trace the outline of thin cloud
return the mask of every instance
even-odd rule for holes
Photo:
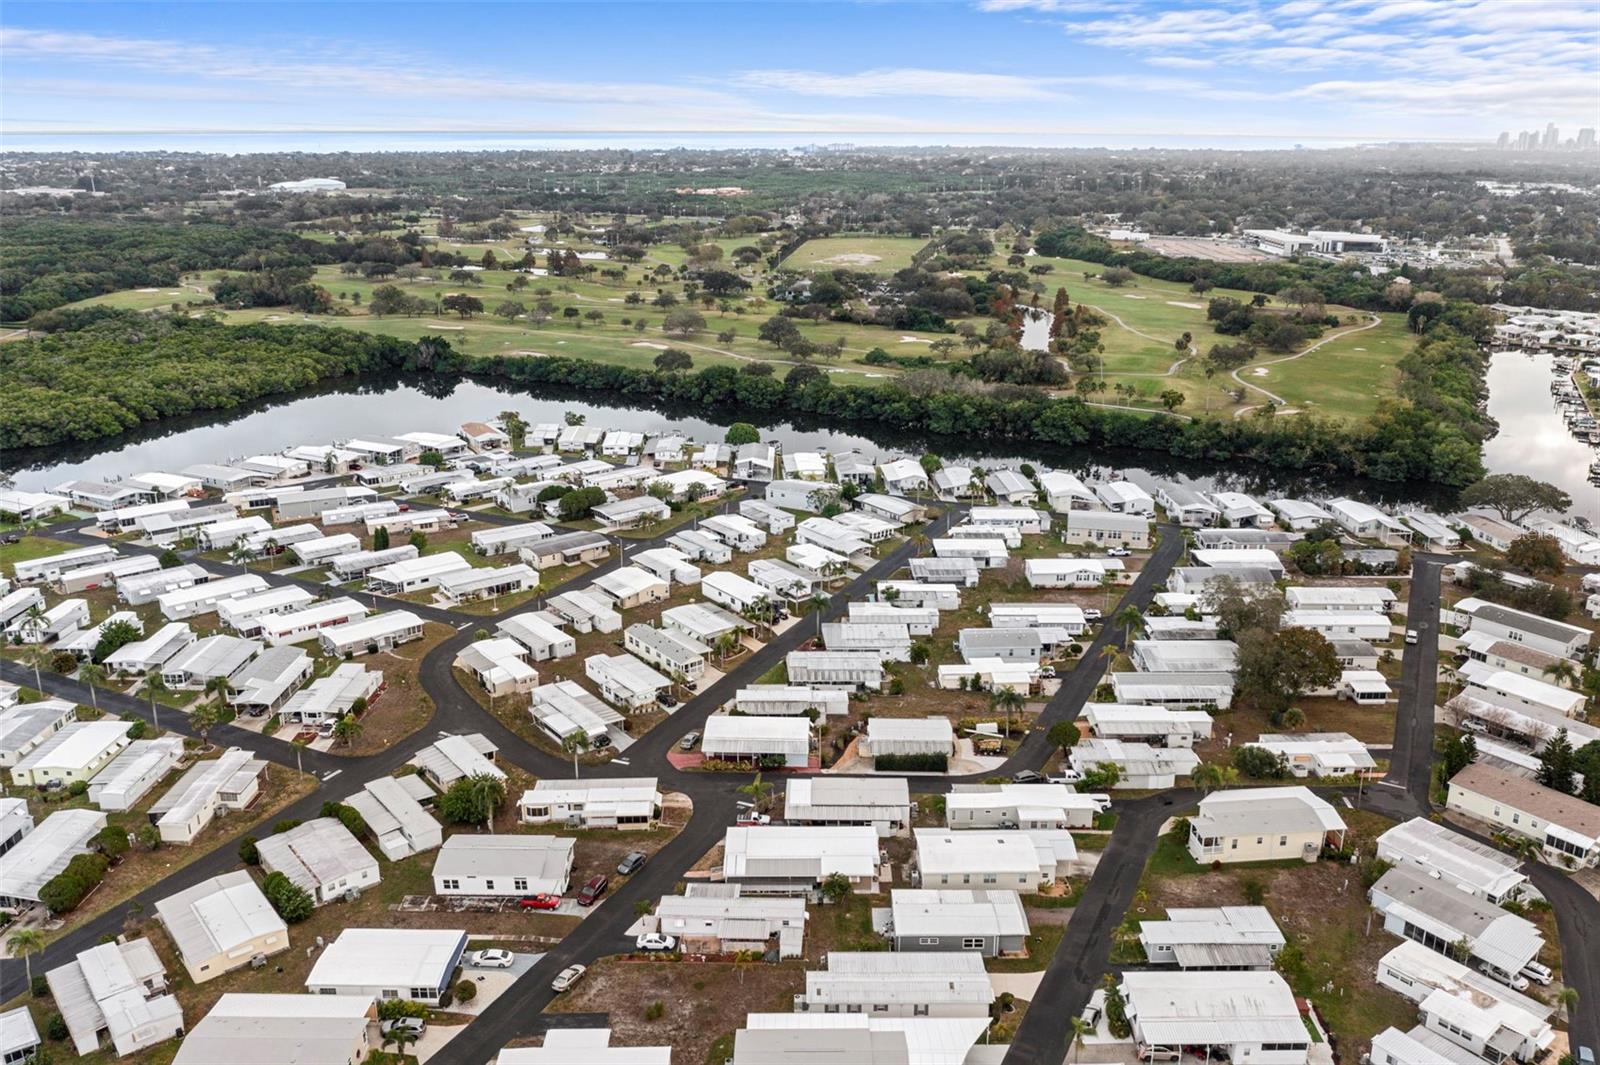
[[[1058,98],[1047,86],[1054,80],[1008,75],[913,68],[892,68],[843,74],[801,70],[764,70],[743,72],[736,77],[737,83],[748,87],[776,90],[802,95],[854,98],[905,96],[998,100],[1040,100]]]

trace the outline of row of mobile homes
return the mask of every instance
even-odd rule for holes
[[[160,569],[159,559],[151,555],[132,555],[86,566],[76,567],[59,574],[53,582],[54,589],[60,594],[72,594],[94,590],[103,587],[115,587],[120,580]]]
[[[1555,1009],[1416,941],[1405,941],[1384,955],[1377,966],[1376,983],[1416,1003],[1421,1024],[1408,1033],[1432,1046],[1444,1045],[1422,1061],[1455,1061],[1463,1050],[1475,1060],[1534,1062],[1543,1058],[1557,1037],[1550,1022]]]
[[[1445,885],[1417,869],[1400,865],[1385,872],[1368,892],[1373,908],[1382,915],[1385,930],[1444,954],[1458,953],[1459,959],[1473,966],[1485,965],[1508,981],[1537,957],[1544,944],[1543,935],[1535,924],[1494,904]]]
[[[256,594],[269,588],[263,577],[252,574],[242,574],[214,580],[159,595],[156,600],[163,616],[170,621],[180,621],[215,611],[221,602]]]
[[[260,635],[262,618],[271,615],[279,615],[303,608],[316,601],[311,592],[298,585],[285,585],[220,603],[217,609],[219,621],[242,637],[255,637]]]
[[[108,545],[98,545],[90,547],[70,550],[38,558],[19,560],[13,564],[13,575],[18,584],[43,584],[57,582],[66,573],[78,568],[108,564],[117,560],[119,556],[115,548]]]

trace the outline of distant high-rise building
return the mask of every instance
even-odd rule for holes
[[[1497,141],[1497,148],[1501,150],[1505,150],[1509,148],[1510,144],[1510,132],[1501,132]]]
[[[1542,147],[1549,150],[1558,148],[1560,144],[1559,131],[1554,123],[1548,123],[1543,136]]]
[[[1576,147],[1581,150],[1595,148],[1597,143],[1596,136],[1596,129],[1592,127],[1585,127],[1578,131],[1576,142]]]

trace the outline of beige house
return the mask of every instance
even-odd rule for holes
[[[191,978],[198,985],[251,963],[253,958],[273,955],[290,947],[287,927],[246,870],[238,870],[207,880],[155,903],[157,916],[167,930]]]
[[[1480,762],[1468,766],[1449,781],[1447,808],[1542,844],[1546,857],[1570,868],[1600,865],[1600,807]]]
[[[1211,794],[1201,801],[1198,814],[1192,819],[1188,847],[1191,856],[1201,864],[1254,862],[1297,858],[1309,862],[1318,858],[1324,846],[1342,847],[1347,827],[1332,805],[1302,786],[1241,789]]]

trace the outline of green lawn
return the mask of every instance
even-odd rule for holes
[[[1293,406],[1342,419],[1357,419],[1369,415],[1380,400],[1394,397],[1400,376],[1396,365],[1413,347],[1417,338],[1407,329],[1404,315],[1384,314],[1378,327],[1341,336],[1302,358],[1267,367],[1266,376],[1253,376],[1247,367],[1239,376],[1281,396]]]
[[[913,255],[927,245],[928,241],[921,238],[867,235],[819,238],[807,241],[787,257],[780,266],[785,269],[799,271],[842,269],[859,272],[892,273],[911,265]]]
[[[7,544],[0,544],[0,574],[13,577],[15,563],[53,556],[72,549],[72,544],[40,536],[29,535],[21,538],[17,543]]]

